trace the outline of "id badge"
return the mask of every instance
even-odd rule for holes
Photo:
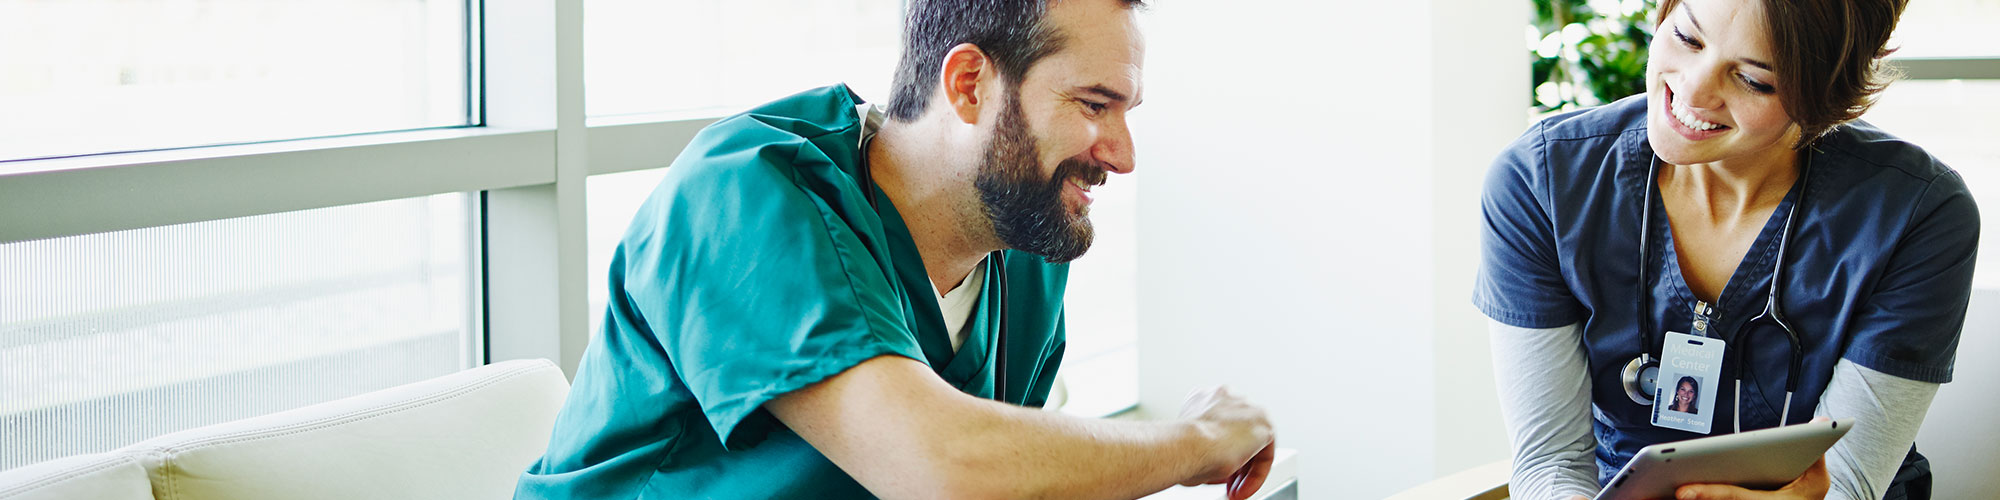
[[[1651,422],[1656,426],[1709,435],[1716,410],[1714,403],[1716,393],[1720,388],[1719,375],[1726,344],[1722,339],[1704,337],[1669,331],[1665,338],[1655,392]]]

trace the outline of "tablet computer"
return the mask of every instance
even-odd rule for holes
[[[1852,427],[1853,418],[1813,422],[1643,447],[1613,478],[1595,498],[1599,500],[1638,500],[1673,498],[1677,487],[1687,484],[1732,484],[1751,489],[1772,490],[1789,483],[1803,473]]]

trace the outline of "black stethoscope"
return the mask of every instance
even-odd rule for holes
[[[1800,194],[1789,209],[1780,235],[1777,260],[1772,271],[1764,311],[1738,328],[1736,335],[1727,342],[1737,346],[1732,351],[1737,359],[1732,371],[1735,393],[1733,418],[1735,431],[1741,433],[1741,378],[1743,353],[1748,347],[1739,343],[1752,325],[1760,323],[1774,324],[1785,333],[1790,345],[1790,359],[1785,388],[1786,392],[1779,425],[1785,425],[1788,421],[1791,401],[1800,379],[1803,352],[1799,336],[1786,320],[1780,305],[1780,288],[1788,243],[1799,208],[1805,201],[1805,190],[1801,188]],[[1628,362],[1622,373],[1623,389],[1635,403],[1645,406],[1654,404],[1653,394],[1656,387],[1659,361],[1652,353],[1653,343],[1650,323],[1651,297],[1643,277],[1653,254],[1649,244],[1651,199],[1660,160],[1655,156],[1648,168],[1642,203],[1639,268],[1641,279],[1637,280],[1638,295],[1641,302],[1638,317],[1641,355]],[[1803,186],[1810,174],[1810,155],[1804,155],[1799,182]]]
[[[1006,306],[1008,294],[1008,284],[1005,257],[1001,250],[997,250],[990,253],[988,257],[994,264],[994,272],[999,275],[998,283],[1000,304],[998,312],[1000,317],[995,349],[995,369],[993,378],[995,399],[1003,402],[1007,401],[1007,386],[1006,381],[1007,355],[1006,342],[1008,326]],[[871,134],[861,142],[857,183],[871,208],[879,211],[867,155],[868,145],[872,140]]]

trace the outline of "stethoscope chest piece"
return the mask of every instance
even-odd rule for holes
[[[1659,367],[1659,363],[1647,353],[1634,358],[1626,364],[1621,375],[1622,385],[1627,395],[1636,403],[1642,405],[1653,405]]]

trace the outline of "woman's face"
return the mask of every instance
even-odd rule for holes
[[[1788,117],[1776,93],[1778,76],[1771,70],[1773,58],[1762,6],[1758,0],[1696,0],[1679,2],[1663,19],[1651,44],[1647,68],[1648,138],[1656,154],[1667,163],[1682,165],[1744,159],[1753,164],[1788,156],[1800,130]]]
[[[1675,395],[1675,407],[1682,408],[1688,407],[1691,403],[1695,396],[1695,390],[1691,383],[1681,382],[1678,386]]]

